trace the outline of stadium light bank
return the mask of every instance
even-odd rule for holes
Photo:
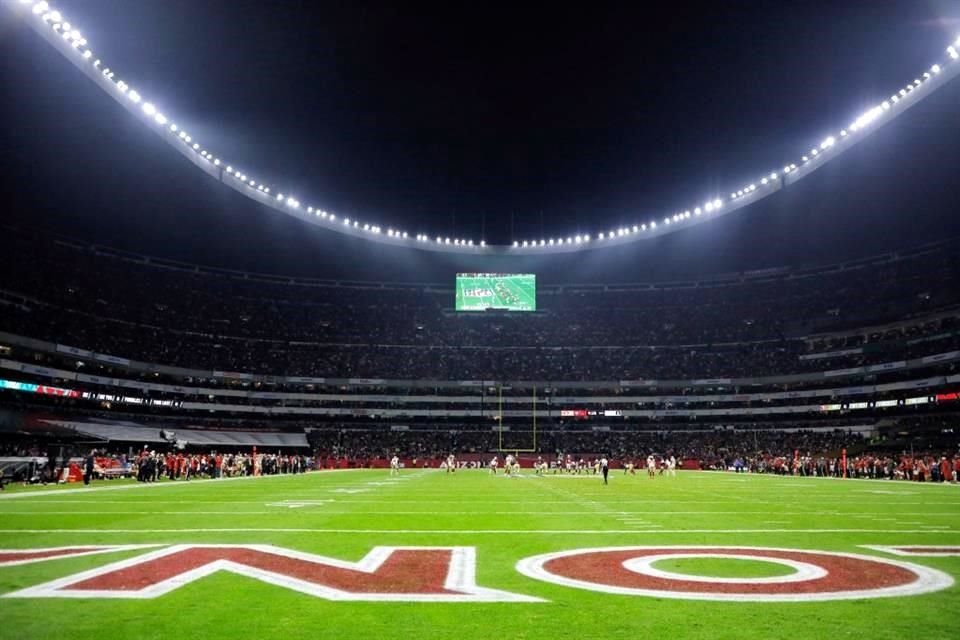
[[[960,74],[960,36],[948,46],[942,59],[885,99],[853,118],[847,126],[827,135],[793,161],[758,175],[756,179],[725,194],[714,194],[687,208],[668,214],[638,216],[635,224],[544,238],[517,239],[507,245],[488,245],[485,241],[436,235],[423,232],[412,234],[402,229],[338,216],[319,206],[304,206],[298,198],[271,186],[226,162],[177,125],[172,117],[162,111],[155,101],[142,95],[96,55],[81,30],[45,0],[0,0],[24,19],[28,25],[105,92],[199,168],[228,187],[263,205],[335,232],[391,245],[412,247],[423,250],[481,255],[535,255],[581,251],[626,244],[676,231],[737,210],[756,202],[803,178],[842,153],[925,98]]]

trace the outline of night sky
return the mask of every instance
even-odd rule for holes
[[[682,210],[780,167],[927,68],[960,33],[960,1],[670,3],[654,11],[635,4],[468,4],[263,2],[247,0],[61,0],[52,3],[81,29],[101,58],[219,156],[305,202],[372,223],[497,243],[526,238],[597,231]],[[960,83],[955,82],[811,177],[756,206],[687,231],[613,250],[536,259],[481,262],[391,249],[326,232],[254,204],[203,175],[110,100],[6,9],[0,9],[0,81],[4,88],[3,185],[10,202],[5,221],[135,251],[220,266],[325,277],[436,280],[457,269],[534,270],[548,281],[677,279],[715,271],[840,260],[959,234]]]

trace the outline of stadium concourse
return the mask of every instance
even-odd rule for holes
[[[384,466],[396,454],[409,466],[437,466],[451,453],[470,466],[485,466],[492,456],[514,450],[526,467],[540,458],[556,469],[609,456],[615,468],[675,457],[683,468],[953,481],[960,352],[960,252],[955,241],[946,241],[849,263],[794,267],[677,283],[540,286],[538,311],[516,315],[503,313],[455,314],[450,285],[314,281],[217,270],[163,261],[6,228],[0,266],[7,277],[0,294],[0,390],[3,440],[10,449],[39,448],[60,464],[94,444],[120,466],[137,464],[144,449],[192,454],[274,452],[307,457],[314,468]]]

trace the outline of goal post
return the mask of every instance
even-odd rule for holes
[[[522,430],[516,430],[512,428],[504,429],[503,396],[503,384],[498,386],[498,453],[512,453],[516,455],[523,453],[537,453],[537,390],[535,385],[531,393],[531,427],[530,431]],[[504,435],[505,431],[511,435],[507,438],[512,441],[504,443]]]

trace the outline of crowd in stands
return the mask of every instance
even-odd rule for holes
[[[194,454],[179,452],[160,452],[144,449],[130,461],[131,474],[135,473],[139,482],[154,482],[162,479],[173,480],[188,480],[198,478],[218,478],[302,473],[310,468],[311,461],[305,456],[290,454],[240,454],[211,452],[207,454]],[[125,456],[120,455],[113,458],[123,460]]]
[[[557,462],[569,456],[581,467],[590,468],[593,458],[608,457],[616,468],[644,468],[649,455],[660,465],[673,456],[682,468],[800,476],[893,479],[933,482],[956,481],[955,472],[960,471],[960,442],[955,440],[952,426],[958,417],[944,414],[938,418],[906,419],[882,432],[870,427],[844,428],[790,428],[778,423],[692,426],[674,425],[661,428],[586,428],[578,425],[540,429],[533,440],[533,431],[502,431],[467,425],[456,427],[422,426],[404,429],[389,429],[384,426],[328,425],[308,430],[311,455],[276,452],[183,450],[174,447],[130,453],[132,444],[112,443],[114,453],[96,452],[93,478],[128,476],[146,482],[300,473],[311,469],[384,467],[396,455],[408,466],[438,468],[450,453],[481,467],[493,456],[512,451],[528,452],[525,458],[540,456],[557,472],[565,467]],[[44,460],[49,452],[55,469],[39,464],[33,465],[29,480],[54,482],[62,478],[68,462],[82,467],[90,452],[73,447],[65,449],[27,441],[6,443],[4,451]]]
[[[956,315],[927,320],[925,314],[960,306],[960,251],[950,243],[873,264],[815,271],[785,270],[772,274],[674,286],[628,285],[547,287],[540,293],[537,314],[457,314],[452,311],[453,287],[304,283],[176,269],[96,253],[84,248],[29,239],[14,233],[5,239],[0,261],[5,277],[0,293],[0,330],[140,361],[202,369],[278,375],[349,378],[567,380],[672,379],[764,376],[881,363],[960,348],[960,329]],[[860,331],[814,341],[801,339],[812,332],[849,330],[916,317],[915,321],[888,330]],[[801,359],[802,354],[854,348],[863,351],[833,358]]]
[[[607,456],[621,466],[629,461],[641,469],[648,455],[662,461],[672,456],[681,461],[691,461],[700,469],[839,478],[845,471],[848,477],[901,479],[925,481],[952,480],[953,467],[960,464],[960,449],[948,439],[936,439],[916,453],[896,448],[894,443],[875,442],[848,430],[788,430],[752,429],[718,429],[642,431],[546,430],[537,434],[537,451],[553,463],[559,455]],[[330,466],[345,458],[357,467],[378,466],[394,455],[421,465],[436,467],[450,452],[483,460],[499,451],[528,450],[533,442],[532,433],[521,434],[486,430],[426,430],[396,431],[351,429],[314,430],[309,435],[320,466]],[[948,461],[952,471],[948,474],[942,460]]]

